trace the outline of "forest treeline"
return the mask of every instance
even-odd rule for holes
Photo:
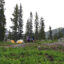
[[[28,37],[32,38],[32,37],[36,40],[45,40],[46,39],[45,34],[46,36],[45,31],[45,29],[44,18],[42,17],[39,19],[38,13],[36,11],[35,16],[35,20],[34,20],[33,19],[33,14],[31,11],[29,15],[31,16],[25,21],[27,21],[26,25],[25,29],[26,28],[24,36],[23,33],[23,28],[24,24],[23,19],[23,9],[21,3],[19,7],[17,3],[12,14],[13,18],[10,19],[13,25],[13,26],[10,27],[11,30],[12,28],[12,32],[9,31],[8,39],[12,39],[16,41],[16,40],[21,39],[26,39],[26,37]],[[4,0],[0,0],[0,41],[3,41],[5,37],[5,33],[6,29],[5,30],[6,23],[6,19],[4,13],[5,8],[4,10],[4,4],[5,4]],[[53,39],[59,39],[58,38],[58,36],[55,34],[54,38],[53,38],[52,34],[52,30],[50,25],[49,30],[49,35],[48,39],[54,40]],[[59,32],[59,38],[63,36],[64,35],[60,32],[62,31]],[[34,26],[33,28],[33,21],[34,21],[34,25]],[[35,29],[33,32],[33,29],[34,27]]]

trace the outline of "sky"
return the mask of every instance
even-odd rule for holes
[[[12,23],[10,19],[11,18],[14,11],[14,6],[15,8],[16,4],[20,5],[20,2],[22,4],[23,14],[23,19],[24,25],[23,29],[25,32],[25,27],[27,19],[28,19],[31,11],[33,14],[33,20],[35,16],[36,11],[37,12],[39,16],[39,21],[41,17],[43,17],[45,21],[44,20],[45,26],[45,31],[48,31],[49,30],[49,26],[51,26],[53,30],[54,29],[61,27],[64,27],[64,0],[5,0],[5,9],[6,23],[7,21],[6,27],[9,31],[10,27],[11,25],[12,27]]]

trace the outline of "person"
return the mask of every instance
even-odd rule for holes
[[[34,36],[32,36],[32,42],[34,42]]]
[[[31,37],[27,36],[27,42],[30,42],[30,38]]]

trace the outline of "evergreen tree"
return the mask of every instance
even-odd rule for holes
[[[14,10],[13,17],[14,18],[11,18],[12,23],[13,21],[13,26],[11,27],[13,32],[13,39],[16,41],[18,38],[17,34],[18,30],[18,5],[16,3],[16,6]]]
[[[30,27],[29,32],[31,38],[33,34],[33,27],[32,22],[33,16],[31,11],[30,13],[30,18],[29,27],[29,29]]]
[[[52,39],[52,34],[51,25],[49,28],[49,39],[51,39],[52,41],[53,37]]]
[[[36,11],[35,20],[35,39],[38,40],[38,29],[39,25],[38,20],[38,15]]]
[[[20,5],[19,13],[18,20],[18,34],[19,32],[18,38],[21,39],[22,39],[23,28],[23,24],[22,15],[22,6]]]
[[[30,24],[29,20],[28,18],[26,25],[26,36],[29,36],[29,32],[30,28],[29,24]]]
[[[45,35],[44,26],[44,21],[42,17],[40,20],[40,27],[39,36],[40,40],[45,39]]]
[[[32,20],[33,16],[31,11],[30,14],[30,19],[27,20],[26,29],[26,35],[32,37],[33,33],[33,31]]]
[[[4,2],[5,4],[4,0],[0,0],[0,41],[3,41],[4,40],[5,32],[5,26],[6,22],[4,12]]]

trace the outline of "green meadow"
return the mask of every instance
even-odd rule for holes
[[[30,44],[32,45],[26,44],[25,46],[21,47],[17,47],[13,48],[15,47],[10,47],[6,48],[3,46],[4,47],[0,47],[0,64],[64,64],[64,47],[60,46],[62,45],[55,46],[57,45],[50,46],[42,45],[38,43],[37,45],[32,43]]]

